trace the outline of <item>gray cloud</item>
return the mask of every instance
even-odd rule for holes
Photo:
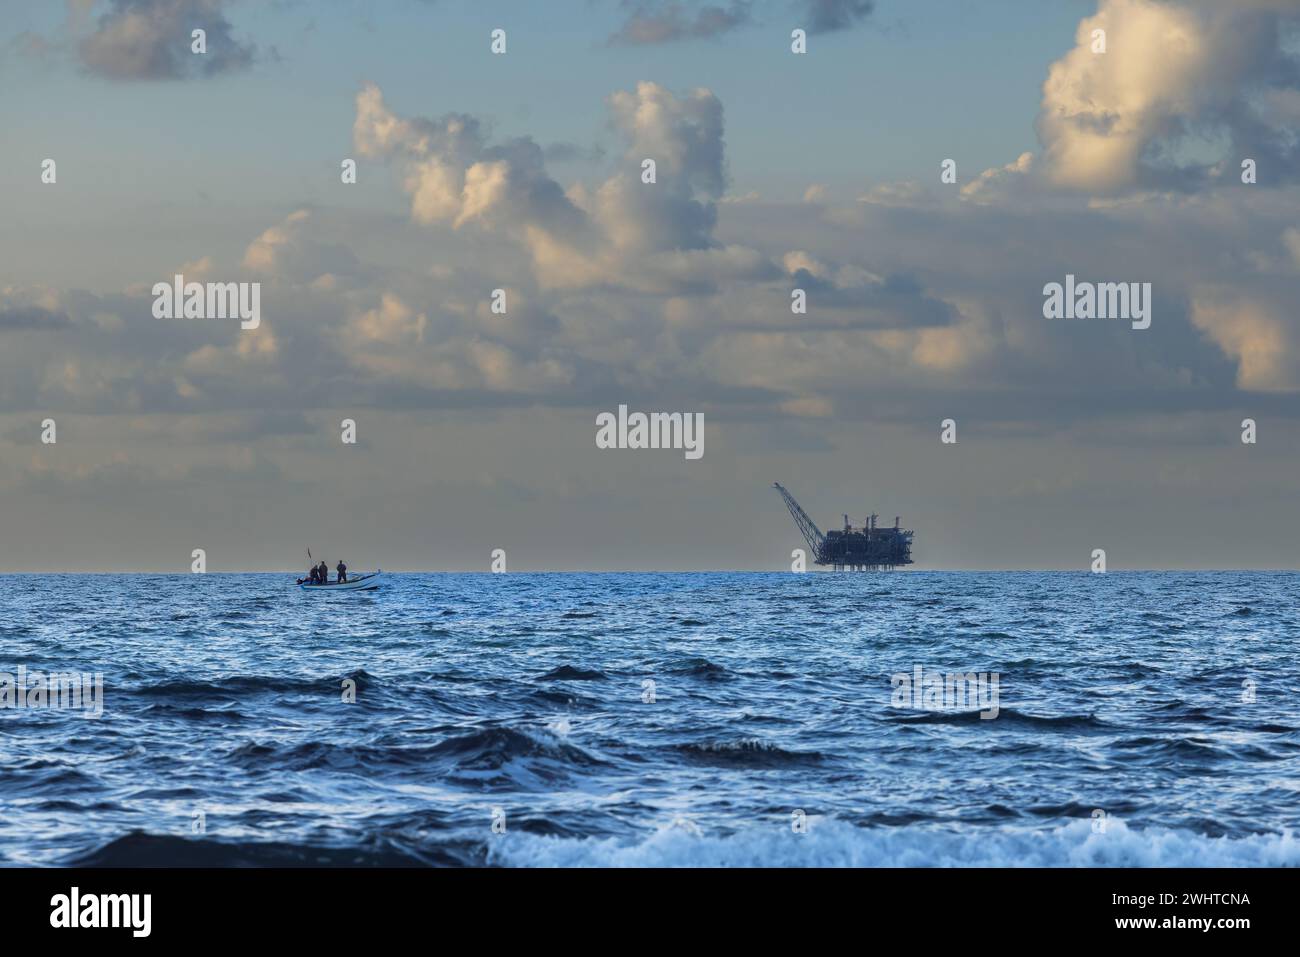
[[[0,330],[39,329],[48,329],[63,328],[71,325],[71,320],[65,311],[55,311],[38,306],[13,306],[0,308]]]
[[[814,304],[816,317],[799,324],[801,329],[842,328],[854,326],[874,326],[882,328],[937,326],[949,325],[958,318],[957,311],[951,304],[934,297],[914,277],[903,274],[893,274],[881,279],[872,279],[846,286],[801,267],[794,270],[790,281],[794,287],[804,289]]]
[[[114,80],[171,80],[236,72],[251,67],[258,53],[254,45],[236,40],[224,12],[225,0],[111,0],[110,9],[97,20],[93,32],[80,42],[79,53],[83,66],[92,73]],[[192,31],[196,29],[206,30],[206,54],[191,53]]]
[[[623,5],[632,7],[622,27],[609,39],[612,44],[635,45],[651,45],[668,43],[689,39],[714,38],[750,22],[752,3],[748,0],[734,0],[726,7],[713,4],[702,5],[671,0],[638,0]]]
[[[608,39],[612,45],[659,45],[694,39],[716,38],[753,22],[753,0],[732,0],[726,5],[701,3],[696,0],[625,0],[623,6],[629,10],[623,25]],[[851,29],[869,17],[874,10],[875,0],[800,0],[794,5],[797,24],[812,34],[824,34]]]
[[[803,0],[801,5],[803,18],[806,23],[808,32],[813,34],[843,31],[849,29],[868,17],[874,10],[874,0]]]

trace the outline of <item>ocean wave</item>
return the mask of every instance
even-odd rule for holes
[[[31,579],[31,594],[0,627],[10,650],[0,670],[105,672],[104,714],[92,721],[69,709],[0,709],[1,777],[8,788],[0,860],[57,865],[76,849],[109,862],[204,860],[247,863],[437,861],[455,844],[457,860],[478,864],[504,839],[504,863],[529,862],[528,836],[564,839],[562,854],[587,864],[622,856],[647,862],[841,862],[817,840],[845,842],[844,862],[892,863],[908,845],[929,862],[1043,860],[1071,865],[1073,844],[1052,830],[1102,807],[1136,828],[1169,827],[1174,835],[1109,833],[1105,847],[1132,847],[1133,860],[1173,861],[1172,847],[1229,848],[1245,861],[1252,845],[1206,845],[1205,839],[1300,830],[1292,769],[1300,759],[1300,719],[1284,690],[1300,686],[1293,636],[1300,631],[1300,575],[1096,577],[1079,574],[1011,575],[799,576],[784,574],[749,577],[674,575],[526,576],[533,585],[508,576],[404,576],[372,603],[304,606],[297,588],[252,587],[254,602],[197,576]],[[964,713],[890,708],[889,675],[917,665],[1002,672],[1000,715],[982,720],[975,700],[959,702]],[[644,836],[681,813],[702,829],[675,859]],[[830,833],[783,837],[798,806],[833,816]],[[187,807],[208,807],[208,833],[190,836]],[[486,825],[497,804],[509,813],[509,834],[494,836]],[[340,701],[345,678],[359,685],[355,704]],[[77,613],[61,619],[57,602],[71,594]],[[218,617],[233,609],[252,615],[239,623]],[[1249,605],[1252,617],[1221,617]],[[110,845],[138,828],[149,833]]]
[[[1050,716],[1031,715],[1008,708],[1000,708],[995,718],[984,719],[980,710],[946,711],[924,712],[916,715],[906,714],[889,718],[892,722],[900,724],[978,724],[994,729],[1010,726],[1026,727],[1047,730],[1104,730],[1111,727],[1093,714]]]
[[[596,706],[596,700],[575,694],[573,692],[543,688],[529,693],[525,700],[540,707],[551,708],[558,706],[568,708],[577,707],[590,708]]]
[[[711,662],[706,659],[697,657],[688,659],[669,669],[670,673],[702,678],[708,680],[722,680],[732,677],[731,673],[724,667]]]
[[[313,867],[331,866],[352,867],[405,867],[422,866],[432,863],[460,863],[456,861],[434,861],[388,842],[377,841],[370,845],[339,847],[327,847],[277,842],[232,842],[151,834],[133,831],[90,850],[69,856],[63,863],[78,867]]]
[[[1024,828],[981,829],[955,832],[920,826],[859,828],[837,819],[809,817],[807,833],[795,834],[788,819],[774,817],[771,827],[749,829],[725,835],[711,835],[686,822],[671,823],[634,844],[612,838],[569,839],[510,832],[488,845],[488,863],[522,867],[990,867],[1300,867],[1300,840],[1290,833],[1252,835],[1238,838],[1216,837],[1163,828],[1134,829],[1118,818],[1107,819],[1105,833],[1096,833],[1090,820],[1073,821],[1047,831]]]
[[[5,774],[6,790],[11,794],[20,793],[24,794],[31,793],[44,797],[79,792],[93,792],[102,788],[102,782],[96,777],[64,762],[50,762],[30,766],[15,773]]]
[[[227,756],[230,761],[252,771],[304,771],[322,768],[339,772],[392,773],[407,769],[480,771],[501,769],[512,762],[545,759],[561,764],[592,766],[604,763],[582,749],[544,732],[530,733],[505,727],[478,730],[447,738],[435,745],[403,746],[309,742],[286,745],[249,742],[232,749]]]
[[[234,710],[207,709],[199,707],[188,707],[166,703],[156,703],[143,710],[146,715],[161,717],[171,717],[194,721],[215,720],[229,722],[237,722],[246,720],[244,715]]]
[[[538,680],[550,681],[555,680],[585,681],[592,680],[606,680],[608,676],[599,670],[583,670],[566,664],[556,668],[546,674],[539,676]]]
[[[478,770],[496,770],[517,759],[547,758],[570,764],[589,766],[605,763],[580,748],[547,734],[526,732],[506,727],[498,727],[478,730],[461,736],[449,738],[428,750],[431,756],[451,759],[458,768]]]
[[[227,756],[229,760],[250,771],[301,771],[325,768],[335,771],[360,771],[413,765],[419,762],[425,749],[411,748],[390,748],[317,742],[309,742],[293,745],[276,745],[249,742],[232,749]]]
[[[1175,738],[1143,736],[1132,738],[1125,738],[1114,742],[1112,746],[1119,751],[1140,753],[1147,758],[1153,757],[1187,759],[1198,761],[1220,761],[1229,759],[1232,755],[1230,751],[1205,738]]]
[[[675,746],[674,750],[693,761],[730,767],[765,768],[784,768],[820,764],[825,757],[817,752],[788,751],[773,744],[754,739],[730,742],[686,743]]]
[[[349,673],[327,678],[311,679],[255,675],[233,675],[209,681],[188,679],[162,682],[133,689],[132,693],[143,696],[182,699],[258,693],[318,693],[325,689],[332,694],[337,692],[344,680],[354,680],[358,692],[368,690],[377,680],[365,670],[359,669]]]

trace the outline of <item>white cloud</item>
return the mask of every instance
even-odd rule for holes
[[[249,244],[242,260],[246,269],[268,277],[306,283],[316,281],[328,288],[335,288],[343,276],[358,277],[366,272],[350,249],[342,244],[321,242],[313,237],[319,226],[313,223],[313,213],[307,209],[300,209],[291,213],[278,224],[267,229]],[[212,262],[205,257],[200,263],[207,275],[212,273]]]
[[[655,83],[642,82],[632,91],[618,91],[608,98],[609,113],[628,144],[617,172],[591,191],[579,183],[565,190],[546,172],[543,150],[531,139],[519,138],[492,146],[476,118],[452,113],[439,120],[399,118],[388,109],[378,87],[370,83],[357,95],[354,142],[363,155],[389,160],[398,166],[414,221],[459,229],[472,225],[511,239],[528,249],[538,283],[547,288],[627,287],[648,293],[707,289],[718,283],[771,276],[774,267],[751,248],[721,246],[713,237],[717,203],[726,188],[722,106],[711,92],[699,88],[679,97]],[[642,182],[642,160],[656,161],[656,183]]]
[[[1293,326],[1282,321],[1267,304],[1243,298],[1229,298],[1220,294],[1202,292],[1193,300],[1191,314],[1192,323],[1218,346],[1223,353],[1237,363],[1237,387],[1254,392],[1288,392],[1300,390],[1300,362],[1297,357]]]
[[[1021,178],[1027,176],[1033,168],[1035,158],[1032,152],[1024,152],[1015,161],[1000,168],[994,168],[984,171],[975,179],[961,187],[961,198],[978,203],[986,203],[1005,198],[1009,191],[1022,187]]]
[[[1249,120],[1245,106],[1254,93],[1277,95],[1295,87],[1298,73],[1275,16],[1279,11],[1300,12],[1300,4],[1275,0],[1243,0],[1229,4],[1199,0],[1102,0],[1096,14],[1079,22],[1075,47],[1049,69],[1037,128],[1044,145],[1044,173],[1055,185],[1097,193],[1114,193],[1145,185],[1186,186],[1202,180],[1215,168],[1235,174],[1235,167],[1190,159],[1187,149],[1221,140],[1231,145],[1221,156],[1271,158],[1274,176],[1296,177],[1296,145],[1276,139],[1273,118]],[[1105,31],[1106,52],[1093,53],[1093,32]]]

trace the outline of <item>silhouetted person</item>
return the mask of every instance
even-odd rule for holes
[[[347,567],[341,559],[337,566],[338,582],[341,583],[346,582]]]

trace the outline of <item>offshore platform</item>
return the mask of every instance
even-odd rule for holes
[[[913,531],[900,528],[900,519],[896,517],[893,527],[878,527],[876,514],[871,514],[861,528],[853,528],[845,514],[843,530],[830,530],[824,535],[787,490],[777,482],[772,486],[777,489],[813,553],[815,564],[832,566],[835,571],[851,570],[860,571],[891,570],[898,566],[912,564],[911,551]]]

